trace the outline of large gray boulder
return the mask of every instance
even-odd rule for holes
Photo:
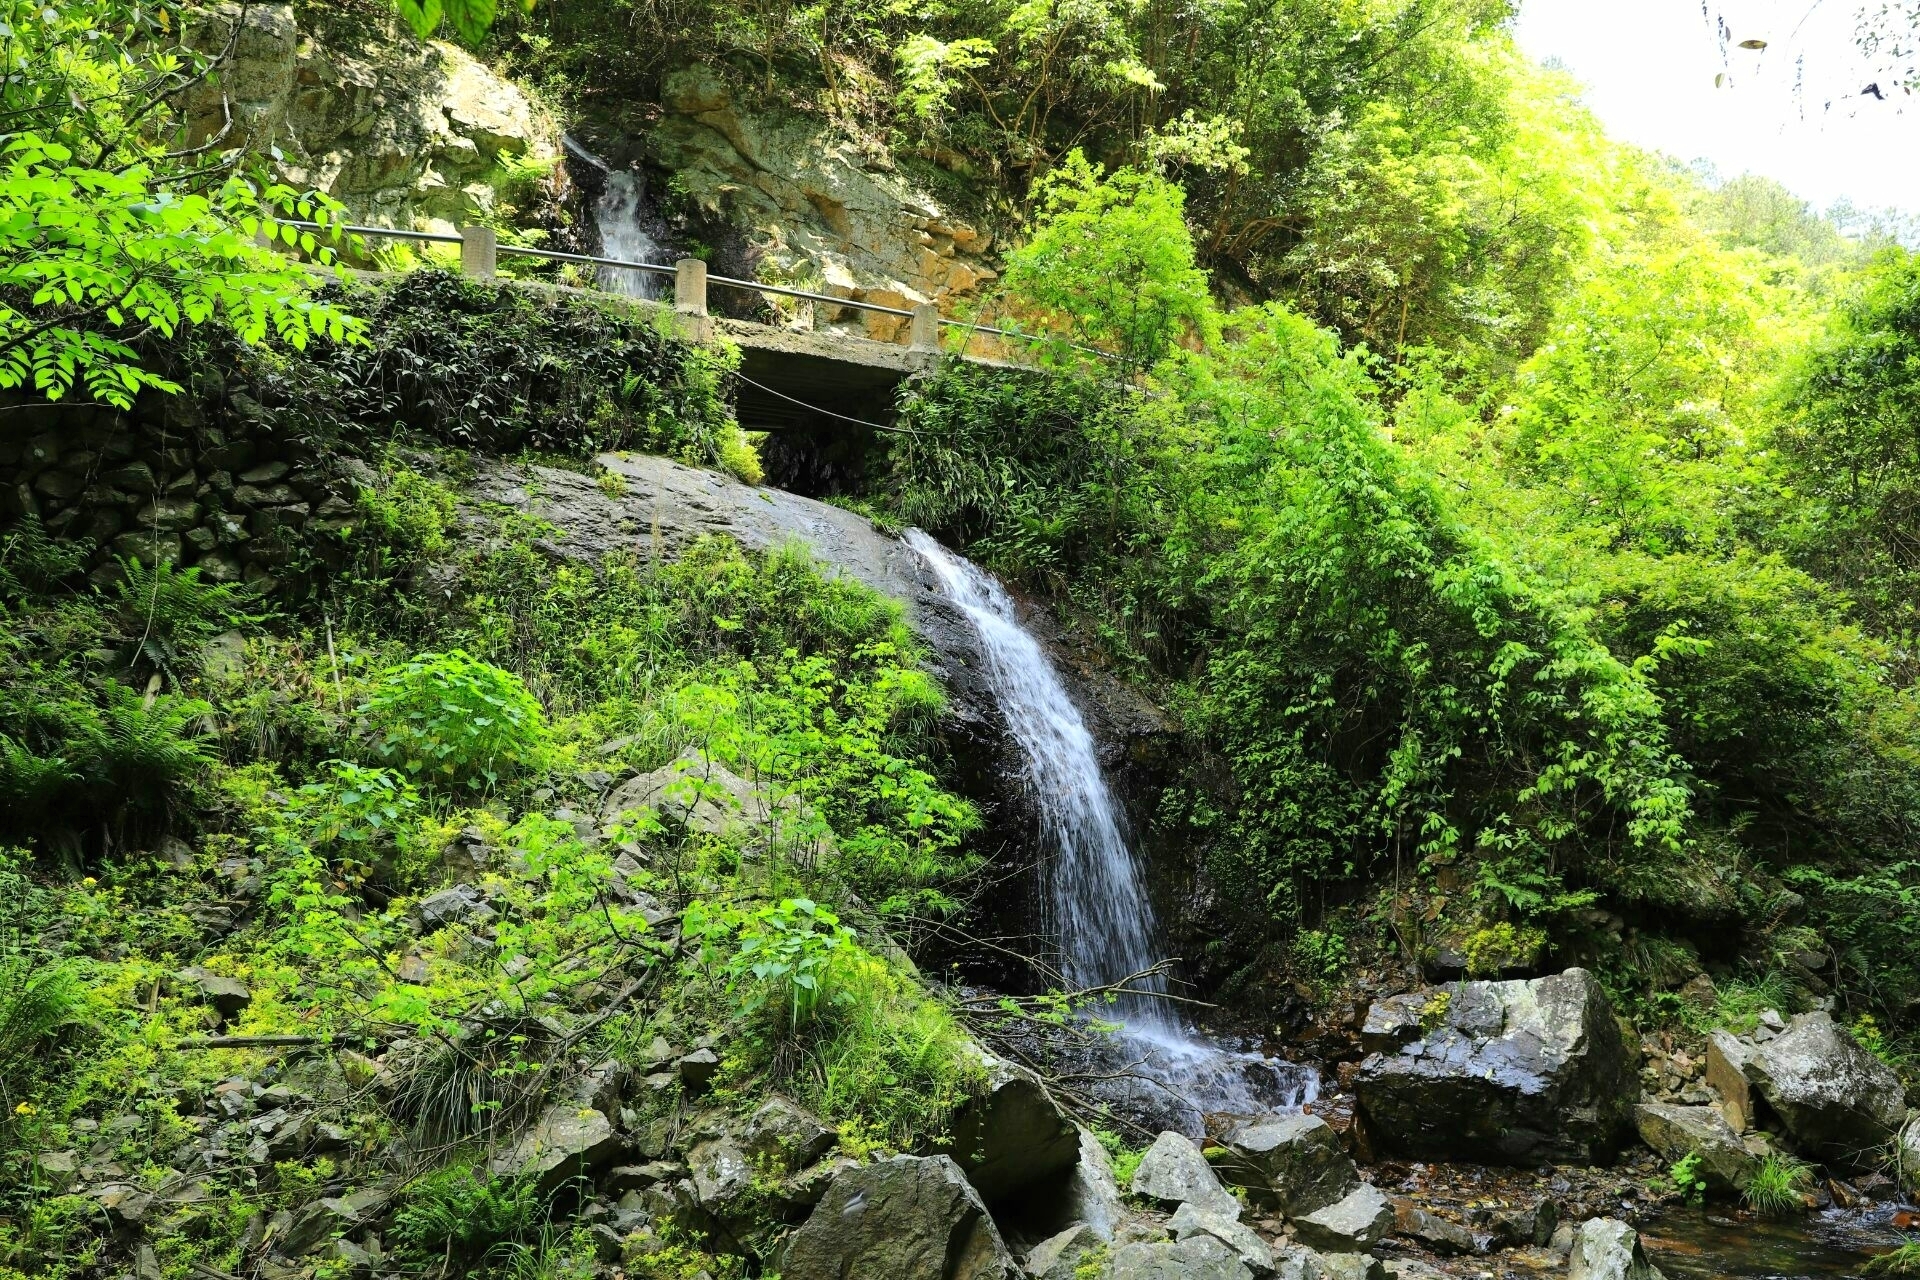
[[[1430,1001],[1432,1026],[1393,1052],[1374,1053],[1363,1062],[1353,1085],[1369,1134],[1382,1151],[1423,1158],[1467,1158],[1512,1163],[1551,1161],[1590,1163],[1610,1157],[1631,1130],[1633,1105],[1639,1092],[1634,1063],[1602,987],[1589,972],[1575,967],[1555,976],[1529,980],[1460,983],[1445,990],[1445,1000]]]
[[[1238,1220],[1241,1210],[1240,1202],[1222,1186],[1214,1171],[1191,1141],[1177,1132],[1167,1131],[1160,1134],[1138,1165],[1131,1183],[1131,1192],[1171,1208],[1186,1203]]]
[[[1664,1280],[1664,1275],[1647,1261],[1637,1232],[1627,1223],[1615,1219],[1595,1218],[1582,1224],[1575,1236],[1569,1262],[1568,1280]]]
[[[1801,1151],[1842,1167],[1861,1167],[1878,1162],[1878,1157],[1903,1124],[1907,1113],[1902,1085],[1893,1071],[1864,1049],[1825,1012],[1794,1016],[1784,1031],[1753,1049],[1745,1064],[1745,1073]]]
[[[1901,1186],[1910,1192],[1920,1189],[1920,1115],[1916,1115],[1901,1132],[1897,1146],[1897,1166]]]
[[[1745,1189],[1759,1165],[1759,1159],[1746,1147],[1721,1113],[1712,1106],[1685,1106],[1657,1103],[1642,1103],[1635,1108],[1636,1125],[1643,1141],[1671,1164],[1691,1154],[1699,1156],[1699,1171],[1711,1192],[1735,1195]]]
[[[604,1112],[575,1105],[548,1106],[515,1146],[494,1157],[490,1166],[495,1175],[533,1180],[541,1197],[551,1194],[572,1177],[587,1174],[612,1163],[624,1147]]]
[[[1278,1207],[1291,1218],[1306,1214],[1342,1199],[1361,1184],[1359,1172],[1336,1132],[1320,1117],[1302,1114],[1273,1116],[1241,1124],[1227,1132],[1221,1140],[1232,1156],[1221,1164],[1221,1173],[1230,1184],[1246,1188],[1256,1202]]]
[[[1395,1216],[1390,1200],[1376,1186],[1364,1183],[1340,1200],[1294,1219],[1295,1230],[1300,1240],[1316,1249],[1335,1252],[1363,1252],[1378,1244],[1394,1228]]]
[[[950,1157],[897,1156],[882,1162],[842,1169],[808,1219],[793,1235],[777,1270],[784,1280],[848,1280],[852,1277],[887,1277],[891,1280],[1013,1280],[1019,1272],[979,1194]]]
[[[1082,1147],[1080,1130],[1034,1073],[994,1058],[989,1063],[987,1088],[964,1103],[953,1118],[948,1152],[987,1201],[997,1201],[1042,1181],[1063,1177],[1080,1162]]]
[[[1103,1244],[1086,1223],[1077,1222],[1034,1246],[1027,1254],[1023,1263],[1027,1275],[1036,1280],[1078,1280],[1076,1273],[1086,1255]]]
[[[1121,1245],[1113,1251],[1103,1280],[1253,1280],[1254,1273],[1236,1254],[1231,1247],[1208,1234],[1195,1234],[1175,1242],[1144,1242]]]
[[[1710,1032],[1705,1060],[1704,1081],[1716,1096],[1719,1109],[1735,1133],[1743,1133],[1753,1125],[1752,1085],[1746,1074],[1748,1062],[1755,1046],[1723,1028]]]

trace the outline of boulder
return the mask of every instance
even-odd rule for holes
[[[629,811],[654,810],[669,829],[680,825],[695,833],[725,837],[742,837],[768,822],[774,810],[764,790],[699,752],[691,750],[662,768],[630,777],[611,790],[602,804],[602,817],[611,820]]]
[[[1037,1280],[1078,1280],[1076,1273],[1085,1255],[1103,1243],[1084,1222],[1075,1224],[1044,1240],[1029,1251],[1023,1263],[1027,1275]]]
[[[1081,1132],[1035,1074],[996,1059],[990,1063],[987,1088],[960,1106],[952,1122],[950,1146],[946,1149],[987,1201],[997,1201],[1044,1180],[1056,1179],[1070,1172],[1081,1158]]]
[[[1434,1026],[1396,1051],[1369,1055],[1355,1076],[1354,1090],[1370,1136],[1382,1151],[1422,1158],[1469,1158],[1511,1163],[1550,1161],[1592,1163],[1610,1157],[1630,1130],[1638,1083],[1635,1066],[1602,987],[1589,972],[1577,968],[1542,979],[1463,983],[1448,989],[1443,1011],[1435,1000]]]
[[[496,1175],[533,1179],[542,1198],[552,1193],[572,1177],[589,1173],[611,1163],[623,1148],[606,1115],[598,1110],[572,1105],[548,1106],[514,1147],[496,1156],[490,1166]]]
[[[1319,1256],[1319,1262],[1324,1280],[1386,1280],[1387,1270],[1379,1260],[1369,1253],[1327,1253]]]
[[[430,895],[415,905],[415,912],[425,933],[456,923],[473,926],[491,923],[498,916],[482,891],[471,884],[458,884]]]
[[[1905,1127],[1900,1134],[1897,1146],[1897,1166],[1901,1186],[1910,1191],[1920,1189],[1920,1115],[1916,1115]]]
[[[1336,1132],[1320,1117],[1302,1114],[1273,1116],[1240,1125],[1228,1131],[1221,1140],[1232,1156],[1220,1168],[1229,1183],[1246,1188],[1256,1202],[1277,1206],[1290,1217],[1298,1217],[1340,1200],[1361,1185],[1360,1174]]]
[[[1560,1225],[1559,1210],[1553,1199],[1543,1199],[1529,1206],[1497,1206],[1485,1211],[1483,1219],[1477,1211],[1473,1219],[1476,1223],[1484,1221],[1488,1234],[1488,1242],[1495,1248],[1522,1247],[1548,1247]]]
[[[1283,1242],[1274,1248],[1275,1274],[1278,1280],[1326,1280],[1328,1272],[1320,1255],[1305,1247],[1291,1242]]]
[[[1175,1242],[1143,1242],[1121,1245],[1113,1251],[1102,1280],[1251,1280],[1254,1274],[1229,1246],[1209,1235],[1196,1234]]]
[[[1709,1034],[1705,1065],[1705,1082],[1718,1096],[1718,1107],[1735,1133],[1743,1133],[1753,1125],[1751,1084],[1746,1075],[1746,1067],[1754,1047],[1723,1028]]]
[[[694,1146],[688,1153],[687,1160],[696,1203],[716,1220],[731,1221],[754,1186],[754,1168],[746,1152],[728,1134]]]
[[[789,1172],[811,1165],[832,1150],[838,1142],[838,1134],[809,1112],[777,1094],[769,1099],[750,1116],[742,1135],[742,1144],[748,1156],[758,1162]]]
[[[1393,1207],[1384,1193],[1371,1184],[1363,1184],[1340,1200],[1294,1219],[1295,1230],[1300,1240],[1312,1247],[1326,1251],[1357,1252],[1368,1250],[1381,1241],[1393,1229],[1395,1218]]]
[[[1662,1273],[1647,1261],[1637,1232],[1627,1223],[1615,1219],[1595,1218],[1583,1223],[1575,1235],[1569,1261],[1568,1280],[1664,1280]]]
[[[1132,1193],[1170,1207],[1186,1203],[1238,1220],[1241,1210],[1238,1200],[1222,1186],[1214,1171],[1191,1141],[1179,1133],[1166,1131],[1160,1134],[1138,1165],[1131,1183]]]
[[[1372,1003],[1360,1031],[1361,1047],[1368,1052],[1393,1052],[1421,1037],[1428,1009],[1436,1007],[1433,991],[1415,991],[1391,997]]]
[[[1178,1207],[1167,1226],[1178,1241],[1197,1235],[1210,1236],[1226,1245],[1256,1277],[1270,1275],[1274,1270],[1274,1252],[1257,1233],[1236,1219],[1186,1203]]]
[[[1719,1110],[1711,1106],[1683,1106],[1659,1103],[1642,1103],[1635,1108],[1636,1123],[1642,1140],[1671,1164],[1691,1154],[1699,1155],[1699,1171],[1710,1191],[1720,1194],[1736,1194],[1743,1191],[1760,1164]]]
[[[1068,1220],[1084,1224],[1100,1242],[1110,1242],[1126,1216],[1126,1208],[1106,1151],[1090,1132],[1081,1129],[1079,1137],[1079,1160],[1067,1179],[1063,1197],[1063,1211]]]
[[[1850,1169],[1876,1163],[1876,1155],[1899,1130],[1907,1115],[1902,1084],[1891,1069],[1865,1050],[1825,1012],[1796,1015],[1777,1036],[1756,1048],[1746,1062],[1746,1075],[1802,1151]]]
[[[1438,1254],[1469,1254],[1477,1251],[1473,1234],[1465,1227],[1424,1210],[1405,1199],[1394,1199],[1392,1203],[1395,1216],[1394,1231],[1396,1235],[1415,1240]]]
[[[244,1011],[251,1001],[251,991],[245,984],[236,979],[215,973],[203,967],[193,966],[178,971],[174,976],[179,987],[184,992],[191,992],[214,1007],[223,1020],[230,1020]]]
[[[277,1243],[277,1250],[288,1258],[299,1257],[342,1234],[365,1226],[377,1220],[390,1204],[391,1194],[381,1188],[365,1188],[340,1197],[323,1198],[307,1204],[295,1211]]]
[[[721,1065],[720,1057],[710,1048],[701,1048],[682,1056],[674,1062],[675,1071],[688,1093],[697,1094],[704,1092]]]
[[[897,1156],[879,1163],[843,1169],[811,1214],[790,1239],[778,1269],[784,1280],[845,1280],[849,1277],[887,1277],[891,1280],[1010,1280],[1019,1273],[979,1194],[950,1157]]]

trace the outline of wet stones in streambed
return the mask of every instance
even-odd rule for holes
[[[1380,1002],[1368,1015],[1368,1036],[1372,1043],[1397,1046],[1368,1056],[1354,1077],[1354,1091],[1368,1133],[1380,1151],[1419,1157],[1477,1159],[1515,1164],[1547,1160],[1590,1162],[1607,1159],[1631,1132],[1633,1106],[1640,1092],[1634,1065],[1606,995],[1592,974],[1577,968],[1543,979],[1464,983],[1427,993],[1423,1001]]]

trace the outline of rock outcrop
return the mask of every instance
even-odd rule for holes
[[[1541,979],[1462,983],[1421,1005],[1432,1025],[1423,1025],[1409,1004],[1398,1011],[1376,1008],[1369,1021],[1378,1042],[1399,1042],[1397,1050],[1372,1054],[1362,1063],[1353,1085],[1369,1134],[1381,1150],[1421,1157],[1475,1158],[1513,1163],[1546,1160],[1592,1162],[1608,1157],[1629,1133],[1638,1084],[1628,1050],[1603,989],[1590,973],[1578,968]]]
[[[818,118],[746,110],[712,68],[691,67],[669,76],[664,94],[667,111],[651,137],[661,162],[674,172],[676,184],[697,207],[742,229],[765,279],[803,281],[814,291],[901,309],[969,294],[997,275],[984,258],[992,239],[950,213],[932,196],[905,179],[884,154],[832,131]],[[901,317],[849,309],[814,318],[819,325],[845,325],[880,340],[895,341],[907,322]]]
[[[1011,1280],[1020,1273],[977,1192],[950,1158],[898,1156],[875,1164],[848,1167],[835,1176],[824,1197],[789,1242],[777,1270],[787,1280],[845,1280],[849,1277],[887,1277],[891,1280]]]
[[[192,134],[200,140],[226,131],[225,146],[242,145],[263,157],[278,149],[274,164],[282,180],[297,188],[321,190],[345,203],[353,221],[405,228],[449,231],[494,213],[496,197],[494,175],[506,160],[550,160],[558,155],[558,131],[516,86],[455,45],[410,37],[380,39],[362,22],[341,22],[323,29],[303,28],[290,3],[222,4],[203,12],[193,37],[197,46],[213,52],[233,44],[233,55],[218,77],[191,91],[184,105]]]

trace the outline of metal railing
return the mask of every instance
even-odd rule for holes
[[[1035,342],[1036,335],[940,316],[934,303],[921,303],[910,309],[708,273],[705,261],[686,257],[671,265],[648,263],[501,243],[495,229],[469,226],[454,234],[414,231],[391,228],[280,219],[280,224],[338,235],[350,235],[460,245],[462,272],[487,281],[495,278],[500,255],[511,255],[674,277],[675,284],[673,306],[677,314],[696,320],[708,317],[706,290],[710,284],[883,314],[910,320],[909,347],[915,351],[938,352],[940,327],[991,335],[1019,342]],[[1110,353],[1070,343],[1077,349],[1106,358]]]

